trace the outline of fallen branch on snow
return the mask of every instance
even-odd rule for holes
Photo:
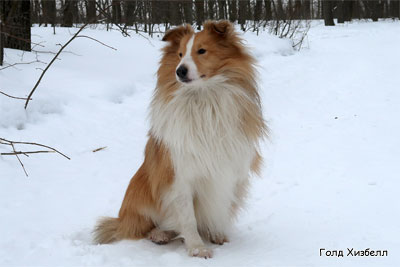
[[[31,142],[27,142],[13,141],[2,138],[0,138],[0,145],[6,145],[11,147],[12,148],[12,152],[6,152],[0,153],[0,155],[5,156],[16,156],[26,176],[28,177],[28,174],[19,156],[19,155],[23,155],[29,157],[29,154],[48,153],[57,153],[69,160],[70,160],[70,158],[56,149],[52,147],[38,143]],[[46,148],[50,150],[23,151],[17,151],[15,145],[27,145]]]

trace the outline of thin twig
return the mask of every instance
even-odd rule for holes
[[[19,40],[24,41],[24,42],[33,44],[39,46],[44,47],[46,47],[40,44],[41,43],[36,43],[26,39],[16,36],[10,34],[3,31],[2,34],[9,37]]]
[[[20,155],[24,155],[28,157],[29,157],[29,154],[48,153],[57,153],[70,160],[70,158],[64,154],[53,148],[49,146],[37,143],[29,142],[25,142],[13,141],[2,138],[0,138],[0,144],[7,145],[12,147],[12,152],[8,152],[0,153],[0,155],[4,156],[8,156],[8,155],[12,156],[16,156],[16,157],[24,171],[25,174],[28,178],[28,174],[19,156]],[[30,145],[48,148],[49,150],[26,151],[17,151],[15,147],[16,144],[25,145]]]
[[[30,154],[47,153],[55,153],[55,151],[44,150],[42,151],[20,151],[10,152],[0,153],[0,155],[18,155],[22,154],[25,155]]]
[[[39,60],[35,60],[37,61],[25,62],[23,62],[11,64],[5,67],[1,68],[0,67],[0,71],[6,69],[10,67],[14,67],[16,65],[25,65],[29,64],[38,63],[46,64],[46,63]]]
[[[17,97],[9,95],[1,91],[0,90],[0,94],[2,94],[6,96],[14,99],[27,100],[27,98]]]
[[[105,147],[101,147],[93,150],[92,152],[94,153],[105,149],[108,147],[106,145]]]
[[[84,35],[79,35],[75,37],[77,38],[81,38],[79,37],[83,38],[87,38],[97,42],[103,45],[116,51],[117,49],[102,42],[92,37]]]
[[[12,141],[2,138],[0,138],[0,141],[6,142],[10,144],[17,144],[28,145],[32,145],[46,148],[51,150],[70,160],[70,158],[56,149],[52,147],[38,143],[30,142],[28,142]]]
[[[108,19],[112,21],[112,19],[110,15],[105,12],[105,10],[109,9],[112,5],[107,7],[103,10],[98,2],[96,0],[96,4],[98,8],[98,11]],[[114,22],[112,23],[117,26],[120,30],[123,36],[129,36],[130,38],[130,34],[125,30],[126,29],[119,24]]]
[[[24,172],[27,177],[28,177],[28,174],[24,166],[24,165],[17,154],[15,155],[18,160],[20,164],[23,169]],[[13,143],[11,143],[12,148],[15,153],[16,151]]]

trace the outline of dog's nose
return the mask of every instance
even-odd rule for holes
[[[184,80],[187,78],[188,69],[187,68],[185,65],[181,65],[176,71],[177,76],[181,79]]]

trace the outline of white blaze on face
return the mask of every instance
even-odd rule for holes
[[[197,67],[191,55],[193,45],[195,37],[195,34],[193,34],[186,46],[186,52],[184,56],[181,60],[176,69],[177,70],[181,65],[185,65],[188,70],[187,77],[190,80],[196,80],[200,78],[200,76],[198,72]],[[178,76],[177,79],[178,80],[179,80]]]

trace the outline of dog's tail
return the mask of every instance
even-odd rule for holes
[[[102,217],[98,222],[95,228],[93,233],[94,235],[94,242],[97,244],[105,244],[114,242],[122,239],[122,238],[119,233],[118,229],[120,224],[120,218]]]

